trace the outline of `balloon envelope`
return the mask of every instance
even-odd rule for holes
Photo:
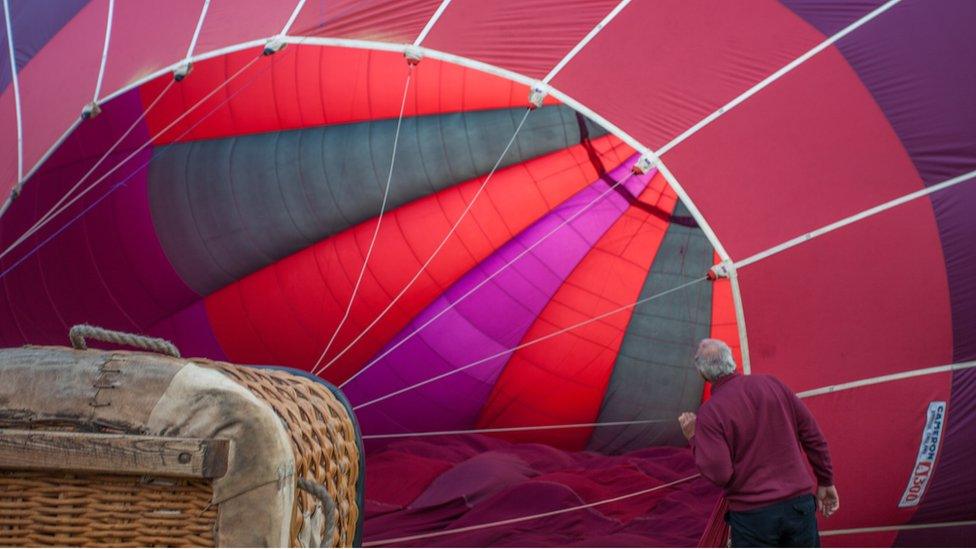
[[[369,443],[376,478],[395,478],[389,463],[417,463],[416,491],[387,497],[391,523],[371,522],[383,538],[445,527],[456,516],[410,520],[410,505],[433,509],[447,494],[490,493],[498,498],[472,499],[459,526],[545,511],[601,499],[569,478],[552,481],[569,490],[520,510],[518,490],[582,458],[582,454],[550,454],[545,464],[522,443],[611,456],[580,477],[589,483],[627,460],[670,462],[674,467],[646,475],[649,485],[678,478],[691,464],[643,449],[684,444],[672,417],[699,404],[704,389],[689,360],[698,338],[727,339],[750,373],[772,373],[805,396],[830,441],[845,510],[820,524],[823,530],[877,529],[825,538],[825,544],[951,544],[972,535],[971,525],[902,530],[906,524],[938,525],[971,519],[976,508],[972,437],[976,350],[976,183],[976,115],[972,3],[962,1],[837,4],[790,0],[735,5],[676,2],[539,1],[467,2],[397,1],[280,3],[215,0],[158,4],[72,1],[51,5],[15,0],[7,5],[0,60],[0,187],[15,194],[0,219],[0,343],[62,343],[69,325],[80,322],[168,337],[188,355],[315,369],[345,387],[367,435],[577,424],[601,424],[450,439],[448,459],[420,441]],[[694,543],[717,492],[694,483],[673,496],[697,501],[699,521],[679,519],[674,505],[638,506],[620,516],[662,517],[679,535],[633,543]],[[445,543],[569,543],[501,526],[510,538],[445,538]],[[484,489],[450,480],[483,454],[492,465]],[[593,544],[628,544],[627,532],[603,525],[590,528]],[[553,93],[526,117],[530,83],[547,77]],[[663,165],[640,176],[630,172],[644,148],[659,152]],[[712,264],[736,261],[736,280],[700,281]],[[401,51],[416,39],[428,50],[409,78]],[[259,57],[266,41],[287,27],[290,44],[274,55]],[[193,70],[177,84],[168,73],[189,58]],[[78,115],[95,99],[102,113],[82,121]],[[606,482],[626,493],[640,481]]]

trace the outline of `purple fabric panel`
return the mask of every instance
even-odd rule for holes
[[[976,360],[976,243],[976,180],[970,180],[931,195],[946,264],[953,318],[953,351],[954,362]]]
[[[976,60],[976,41],[972,37],[972,23],[976,18],[976,3],[969,0],[905,0],[840,40],[836,45],[859,76],[891,123],[927,186],[976,169],[976,71],[971,70]],[[873,5],[785,0],[788,7],[826,34],[832,34],[844,26],[839,20],[846,17],[849,23],[871,10]]]
[[[629,204],[620,193],[611,192],[485,285],[343,388],[352,403],[358,404],[506,350],[518,344],[535,319],[574,268],[600,237],[626,209]],[[511,354],[505,353],[489,361],[431,384],[358,411],[363,433],[408,432],[414,430],[466,428],[473,424],[494,383]],[[633,195],[639,195],[651,176],[628,176],[632,158],[608,175],[585,188],[524,231],[463,277],[405,327],[384,351],[439,313],[570,217],[583,209],[607,189],[609,179],[628,178],[624,185]]]
[[[976,461],[976,369],[954,372],[947,423],[948,427],[939,459],[931,484],[912,522],[918,523],[960,520],[976,518],[976,477],[971,469]],[[958,363],[976,360],[976,243],[976,180],[971,180],[931,195],[932,202],[939,228],[947,269],[953,320],[953,361]],[[952,544],[953,532],[939,532],[938,536],[951,536],[933,538],[932,545]],[[914,533],[905,540],[918,539]]]
[[[149,210],[146,166],[152,155],[152,148],[145,148],[7,257],[0,264],[6,295],[8,322],[19,328],[0,334],[6,344],[33,343],[64,343],[67,326],[86,321],[115,329],[143,331],[162,318],[177,312],[198,298],[175,273],[164,254],[156,236]],[[0,241],[5,249],[74,186],[137,119],[143,110],[137,92],[131,92],[106,105],[101,115],[84,123],[55,153],[48,164],[25,185],[24,192],[0,221]],[[76,193],[94,183],[149,138],[145,125],[140,124],[81,186]]]
[[[788,8],[826,36],[831,36],[883,4],[887,0],[781,0]]]
[[[201,357],[216,360],[229,360],[219,344],[212,330],[203,300],[197,300],[188,307],[152,326],[147,332],[154,336],[164,338],[174,343],[184,357]]]
[[[537,444],[515,444],[489,437],[468,435],[398,440],[367,456],[365,527],[364,537],[367,542],[471,526],[563,509],[616,497],[695,474],[696,470],[690,452],[685,448],[651,448],[616,456],[605,456],[590,452],[568,452]],[[667,489],[579,511],[524,522],[395,544],[413,546],[482,547],[519,546],[526,547],[579,546],[583,547],[656,546],[695,547],[720,495],[719,489],[700,478]]]
[[[929,486],[918,509],[911,522],[916,524],[965,520],[972,520],[976,515],[976,476],[973,472],[976,461],[976,369],[971,368],[955,372],[953,377],[952,394],[947,417],[947,427],[937,464]],[[930,545],[940,546],[944,543],[950,545],[951,532],[944,532],[948,537],[943,543],[937,536]],[[905,535],[899,534],[899,541]]]
[[[11,0],[10,7],[15,49],[15,56],[18,72],[43,48],[45,44],[87,4],[90,0]],[[6,43],[6,24],[0,30],[4,47],[0,61],[0,93],[11,83],[9,56]]]

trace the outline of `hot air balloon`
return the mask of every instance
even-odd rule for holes
[[[5,2],[0,75],[0,187],[6,196],[0,226],[0,344],[61,344],[70,326],[81,322],[173,340],[186,355],[304,369],[340,386],[354,407],[367,444],[366,544],[521,545],[694,545],[718,522],[719,489],[698,476],[675,418],[709,396],[690,359],[700,338],[728,340],[744,374],[773,373],[806,400],[829,440],[844,510],[820,523],[825,545],[962,545],[976,533],[976,475],[972,474],[976,340],[976,89],[972,2],[903,0],[841,3],[789,0],[728,4],[698,2],[390,0],[269,2],[220,0]]]

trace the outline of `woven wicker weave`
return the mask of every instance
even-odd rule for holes
[[[359,478],[360,454],[357,434],[349,412],[327,387],[310,379],[294,375],[285,371],[267,368],[246,368],[218,362],[198,361],[200,365],[217,368],[267,402],[284,421],[291,437],[295,457],[296,477],[308,479],[325,487],[335,500],[338,511],[338,523],[332,540],[323,540],[327,546],[347,547],[353,545],[361,512],[357,498],[357,482]],[[300,491],[292,520],[291,545],[297,547],[304,514],[311,512],[316,503],[309,494]]]
[[[209,481],[177,479],[146,479],[135,476],[86,475],[80,474],[0,471],[0,546],[100,546],[143,547],[148,546],[213,547],[217,512],[217,506],[210,506],[212,491]]]

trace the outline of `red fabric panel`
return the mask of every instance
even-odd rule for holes
[[[840,512],[828,519],[820,518],[820,529],[825,530],[896,525],[907,522],[918,507],[898,508],[899,503],[915,467],[929,403],[933,401],[948,401],[950,396],[951,373],[918,377],[805,398],[804,402],[815,416],[826,437],[834,465],[835,479],[841,502]],[[833,540],[833,544],[848,546],[855,541],[846,537]]]
[[[478,426],[483,428],[592,422],[596,420],[613,367],[633,309],[626,310],[516,351],[499,377],[482,411]],[[522,341],[534,340],[632,302],[638,297],[669,223],[635,205],[628,208],[621,217],[598,241],[566,280],[526,334]],[[538,442],[573,450],[583,450],[592,433],[592,428],[581,429],[507,433],[503,437],[510,440]],[[653,204],[670,214],[678,200],[661,175],[656,175],[638,200],[646,204]]]
[[[446,9],[422,45],[477,60],[535,78],[541,79],[592,29],[618,4],[620,0],[569,0],[557,2],[550,0],[495,0],[488,2],[454,2]]]
[[[261,58],[226,86],[221,87],[225,81],[261,53],[259,48],[250,49],[203,61],[195,65],[191,74],[166,95],[147,117],[151,134],[155,134],[212,92],[219,90],[155,143],[170,143],[210,112],[216,110],[180,141],[184,141],[395,117],[399,112],[407,69],[404,57],[399,53],[347,48],[290,45],[276,55]],[[528,106],[528,87],[492,75],[431,59],[425,59],[414,71],[404,115],[413,116],[461,111]],[[143,85],[140,92],[146,106],[160,94],[171,78],[167,75]],[[229,94],[237,94],[222,106]]]
[[[28,172],[80,116],[84,106],[92,101],[103,49],[108,4],[106,0],[93,0],[59,31],[30,61],[19,73],[19,81],[23,123],[24,151],[24,175]],[[13,87],[9,86],[5,92],[13,94]],[[14,140],[8,146],[16,147]]]
[[[269,2],[265,0],[211,0],[204,23],[194,53],[205,53],[225,47],[257,39],[270,37],[278,34],[283,28],[295,7],[295,2]]]
[[[306,3],[288,34],[296,36],[319,36],[369,40],[399,43],[413,43],[440,4],[442,0],[311,0]]]
[[[724,341],[731,347],[739,373],[743,371],[743,366],[740,340],[730,280],[726,278],[713,281],[712,298],[712,324],[710,337]],[[709,398],[711,393],[711,384],[706,382],[703,391],[703,402]],[[713,259],[716,264],[721,263],[721,259],[716,252]]]
[[[745,312],[753,373],[773,373],[797,391],[897,372],[952,363],[951,315],[945,270],[930,202],[917,200],[806,242],[739,270],[739,279]]]
[[[656,149],[822,40],[822,35],[776,1],[728,2],[690,2],[683,0],[633,1],[605,27],[553,80],[553,86],[585,104],[652,149]]]
[[[891,199],[922,188],[919,176],[890,124],[838,51],[829,48],[703,129],[664,158],[734,259],[742,258]]]
[[[206,301],[208,314],[222,348],[236,362],[278,364],[307,369],[312,367],[344,313],[376,223],[368,221],[269,266],[211,295]],[[453,282],[521,230],[598,177],[583,146],[575,146],[497,172],[478,201],[425,273],[372,331],[357,346],[323,374],[331,381],[341,383],[356,371],[425,306]],[[477,178],[389,212],[384,218],[375,249],[349,318],[329,354],[334,355],[359,334],[409,281],[442,240],[482,182]],[[592,141],[606,165],[616,166],[633,153],[614,136]]]
[[[172,0],[164,2],[115,2],[112,31],[101,94],[103,97],[156,71],[185,58],[203,7],[202,0]]]

